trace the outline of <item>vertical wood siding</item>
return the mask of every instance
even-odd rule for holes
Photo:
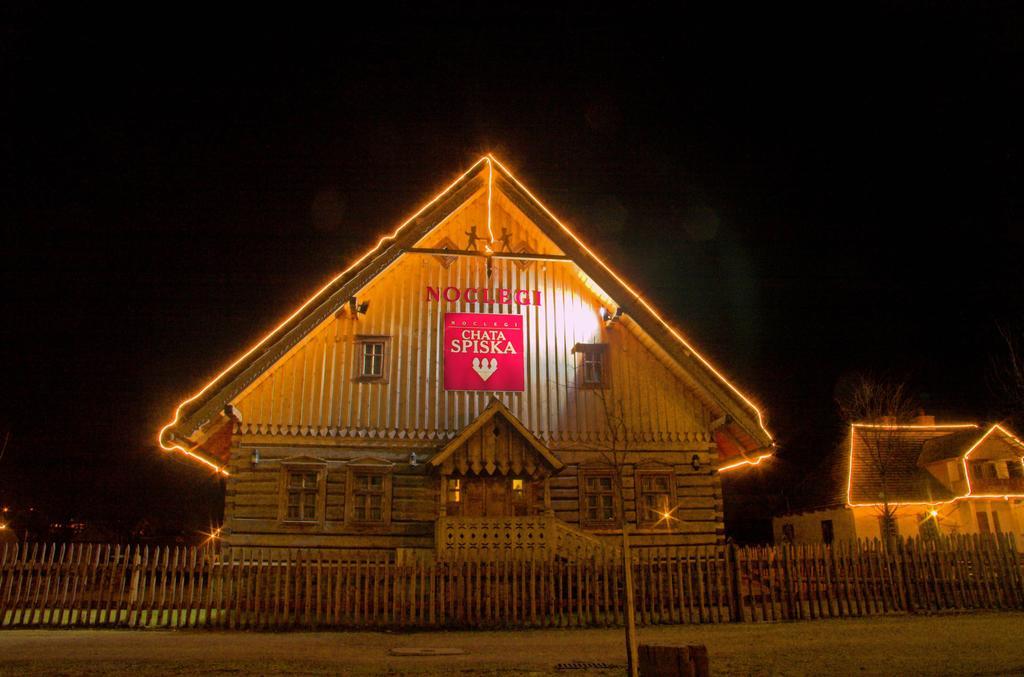
[[[493,260],[492,278],[488,279],[484,259],[457,256],[447,269],[432,255],[406,254],[358,294],[359,301],[370,301],[369,311],[353,320],[346,311],[328,320],[241,394],[234,403],[242,414],[241,434],[346,437],[366,439],[444,440],[474,420],[488,404],[490,393],[446,392],[443,388],[442,327],[444,312],[517,313],[525,317],[526,391],[497,395],[523,424],[550,445],[567,447],[599,444],[609,439],[599,393],[576,388],[577,355],[571,351],[575,343],[609,343],[611,388],[604,393],[608,401],[622,402],[632,443],[643,443],[648,448],[696,448],[710,444],[708,411],[687,383],[674,376],[624,321],[607,330],[599,318],[602,300],[575,264],[562,262],[533,262],[524,267],[511,260]],[[537,289],[544,295],[541,307],[511,304],[426,301],[426,287]],[[553,244],[503,197],[496,193],[492,229],[498,238],[507,227],[514,247],[524,242],[534,253],[561,254]],[[362,383],[354,380],[356,335],[390,335],[387,383]],[[478,235],[487,235],[485,197],[481,195],[423,239],[418,246],[435,247],[447,237],[461,249],[468,243],[466,232],[475,224]]]

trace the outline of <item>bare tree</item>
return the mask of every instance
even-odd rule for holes
[[[890,493],[900,450],[900,434],[898,426],[909,422],[917,413],[917,407],[908,393],[905,382],[884,380],[859,373],[839,388],[836,398],[841,417],[850,428],[850,434],[858,436],[863,451],[859,458],[878,478],[879,484],[880,521],[883,541],[889,549],[895,544],[896,528],[896,506],[892,504]]]
[[[1008,409],[1008,417],[1018,424],[1024,423],[1024,331],[1016,331],[1004,326],[999,326],[998,330],[1005,346],[1004,352],[998,357],[992,360],[992,376],[1000,396],[1005,399]]]
[[[629,536],[631,526],[626,517],[623,476],[628,466],[637,461],[629,459],[630,435],[624,404],[620,398],[612,398],[602,389],[589,389],[585,390],[600,403],[603,420],[608,430],[608,440],[598,452],[602,463],[611,468],[612,476],[614,509],[621,529],[622,539],[621,544],[625,578],[625,604],[626,612],[625,637],[627,653],[627,666],[629,674],[634,676],[639,674],[638,643],[635,616],[635,599],[631,565],[632,559]]]

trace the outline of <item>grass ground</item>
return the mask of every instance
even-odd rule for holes
[[[545,675],[622,674],[623,669],[557,671],[558,663],[601,662],[624,666],[622,631],[613,629],[476,632],[377,633],[373,632],[267,633],[145,630],[0,630],[0,675],[166,674],[406,674],[429,675],[466,674],[510,675],[523,673]],[[1024,613],[980,613],[916,617],[909,616],[770,624],[667,626],[640,629],[641,641],[660,643],[702,643],[708,647],[714,675],[1024,675]],[[439,657],[401,657],[388,655],[390,649],[406,647],[462,648],[467,655]]]

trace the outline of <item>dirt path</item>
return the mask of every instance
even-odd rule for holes
[[[370,633],[264,633],[177,631],[67,630],[7,630],[0,632],[0,675],[154,674],[490,674],[622,674],[622,669],[556,670],[558,663],[599,662],[624,666],[621,629],[608,630],[551,630],[490,632]],[[641,641],[707,644],[714,674],[885,674],[1024,674],[1024,613],[991,613],[932,617],[900,617],[758,625],[670,626],[642,629]],[[436,657],[390,656],[388,650],[403,647],[462,648],[467,655]]]

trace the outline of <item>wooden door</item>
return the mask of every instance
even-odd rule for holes
[[[490,478],[473,477],[464,479],[465,491],[465,503],[462,515],[480,517],[503,517],[512,515],[511,504],[510,479],[504,477]]]
[[[490,517],[503,517],[511,515],[509,480],[506,478],[488,478],[486,481],[486,493],[485,516]]]

